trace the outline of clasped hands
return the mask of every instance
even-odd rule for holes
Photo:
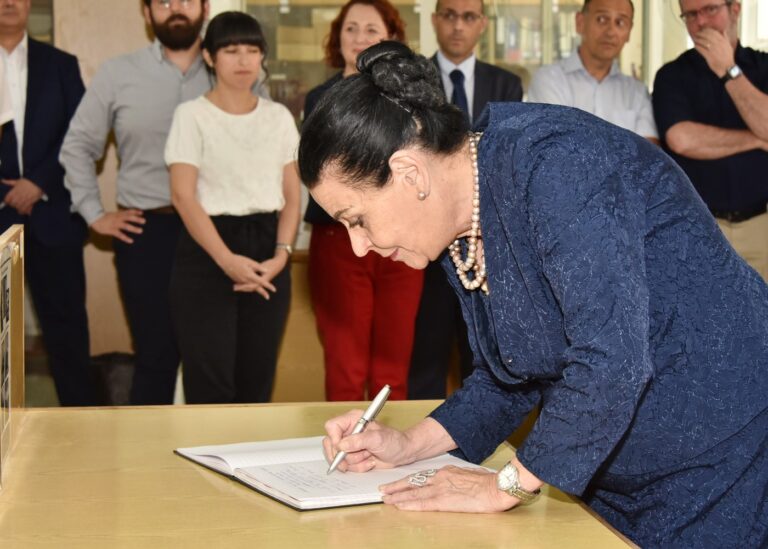
[[[44,195],[42,189],[29,179],[25,178],[17,179],[2,179],[2,183],[7,186],[11,187],[5,196],[3,202],[17,210],[20,215],[27,215],[31,214],[33,207]]]
[[[287,265],[288,255],[285,251],[278,251],[275,256],[267,260],[258,262],[248,257],[232,253],[228,254],[225,258],[217,262],[222,269],[235,283],[233,287],[234,291],[243,292],[256,292],[266,299],[270,299],[270,292],[277,292],[276,287],[270,282]]]
[[[480,468],[465,468],[446,466],[427,478],[422,485],[409,482],[409,477],[379,487],[385,504],[393,505],[400,510],[470,512],[485,513],[505,511],[515,506],[520,501],[499,490],[496,485],[496,474]],[[374,469],[390,468],[415,462],[414,447],[418,444],[407,431],[403,432],[382,425],[374,421],[368,424],[367,429],[360,434],[350,435],[362,414],[362,410],[355,410],[330,420],[325,425],[327,435],[322,442],[326,459],[330,462],[340,449],[348,453],[337,469],[340,471],[365,472]]]

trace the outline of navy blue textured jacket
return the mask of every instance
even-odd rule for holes
[[[569,493],[580,494],[601,515],[643,547],[765,546],[768,536],[768,285],[733,251],[682,170],[658,148],[635,135],[578,110],[554,105],[492,104],[479,124],[485,131],[479,145],[481,223],[490,295],[463,290],[448,257],[443,262],[461,301],[478,369],[434,414],[469,459],[479,463],[518,426],[530,410],[540,403],[540,417],[517,454],[521,462],[541,479]]]

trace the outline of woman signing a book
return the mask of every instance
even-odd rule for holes
[[[172,199],[187,229],[180,236],[171,283],[171,306],[182,359],[185,397],[189,403],[268,402],[271,397],[278,347],[285,325],[290,299],[289,258],[299,223],[299,181],[295,163],[298,134],[292,115],[284,106],[253,94],[252,89],[263,67],[268,47],[258,21],[242,12],[224,12],[211,19],[202,45],[204,61],[215,75],[215,84],[211,92],[177,107],[164,156],[170,168]]]
[[[499,473],[456,467],[424,472],[381,487],[385,502],[407,510],[495,512],[534,502],[544,482],[583,498],[594,510],[640,546],[765,546],[768,540],[768,286],[730,247],[683,172],[664,154],[643,139],[576,109],[536,104],[492,104],[477,122],[483,133],[470,133],[461,112],[447,103],[432,63],[398,43],[384,42],[363,52],[358,59],[359,72],[332,87],[304,124],[299,153],[300,175],[318,204],[347,227],[356,254],[374,252],[421,269],[448,249],[442,260],[463,308],[477,367],[465,385],[423,421],[403,432],[374,423],[361,434],[350,435],[362,412],[352,412],[329,421],[324,446],[329,462],[340,449],[348,453],[339,470],[360,471],[397,466],[451,451],[478,464],[516,429],[530,411],[540,405],[539,418],[514,458]]]

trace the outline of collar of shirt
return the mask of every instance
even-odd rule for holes
[[[167,63],[178,70],[178,67],[175,65],[166,57],[162,43],[156,38],[150,46],[150,50],[153,56],[160,63]],[[204,64],[203,62],[202,55],[198,55],[192,64],[183,76],[186,79],[194,77],[199,70],[201,70]]]
[[[11,52],[7,52],[4,48],[0,48],[0,50],[5,58],[11,63],[14,70],[22,70],[27,68],[28,35],[25,31],[22,39]]]
[[[453,70],[458,69],[464,73],[466,83],[473,81],[476,63],[476,58],[474,54],[471,55],[466,59],[457,65],[446,58],[442,52],[439,49],[436,56],[441,73],[448,77]]]
[[[582,71],[591,78],[595,79],[586,69],[580,56],[577,49],[575,49],[570,56],[561,62],[564,70],[567,73]],[[607,76],[613,76],[621,74],[620,68],[618,63],[615,59],[611,66],[611,68]]]

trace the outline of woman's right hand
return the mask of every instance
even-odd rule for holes
[[[337,468],[341,471],[364,472],[374,469],[385,469],[410,463],[415,460],[409,453],[410,439],[404,432],[374,422],[369,423],[364,431],[358,434],[351,434],[358,421],[363,414],[363,410],[353,410],[343,415],[333,418],[325,423],[325,428],[328,436],[323,439],[323,449],[329,464],[340,450],[348,452],[345,458]]]
[[[219,264],[220,268],[233,280],[236,285],[248,284],[255,291],[267,299],[269,299],[269,295],[268,291],[275,292],[276,288],[269,280],[261,275],[261,265],[256,261],[245,256],[229,253]]]

